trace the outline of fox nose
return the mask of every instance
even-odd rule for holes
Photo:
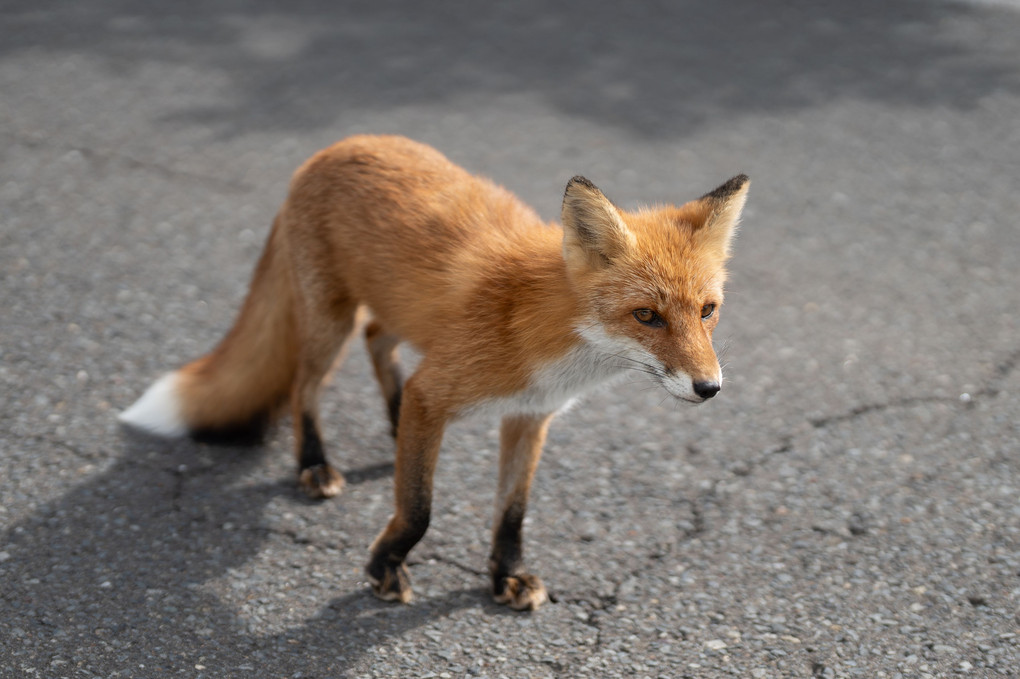
[[[718,382],[712,381],[697,381],[693,383],[693,390],[698,396],[704,399],[709,399],[716,395],[720,391],[721,386]]]

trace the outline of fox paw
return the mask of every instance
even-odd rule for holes
[[[387,564],[383,567],[381,577],[377,577],[372,574],[372,565],[367,569],[373,592],[377,597],[383,600],[404,603],[409,603],[412,598],[412,591],[408,569],[402,561],[398,565]]]
[[[507,576],[499,579],[494,588],[494,598],[497,603],[506,604],[516,610],[535,610],[549,599],[546,589],[540,578],[534,575],[523,573]]]
[[[333,497],[341,492],[345,484],[344,477],[327,463],[324,463],[302,469],[299,476],[299,485],[302,491],[311,498],[318,499]]]

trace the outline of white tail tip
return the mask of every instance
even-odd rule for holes
[[[127,425],[162,437],[181,437],[188,433],[188,428],[180,413],[180,397],[177,386],[177,373],[170,373],[160,378],[130,407],[118,415],[118,420]]]

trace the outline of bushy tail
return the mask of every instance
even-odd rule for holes
[[[289,397],[297,366],[298,340],[294,315],[294,294],[288,267],[286,245],[278,218],[253,276],[249,292],[233,328],[211,353],[157,380],[136,403],[120,414],[119,419],[127,425],[161,436],[182,436],[187,434],[204,439],[248,439],[260,436],[264,427]]]

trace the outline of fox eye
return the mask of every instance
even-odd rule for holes
[[[701,310],[701,318],[704,320],[711,318],[715,312],[716,308],[715,304],[710,303],[704,305]]]
[[[644,325],[655,327],[664,327],[666,324],[665,320],[654,311],[653,310],[644,308],[645,309],[638,309],[633,312],[633,315],[636,320]]]

